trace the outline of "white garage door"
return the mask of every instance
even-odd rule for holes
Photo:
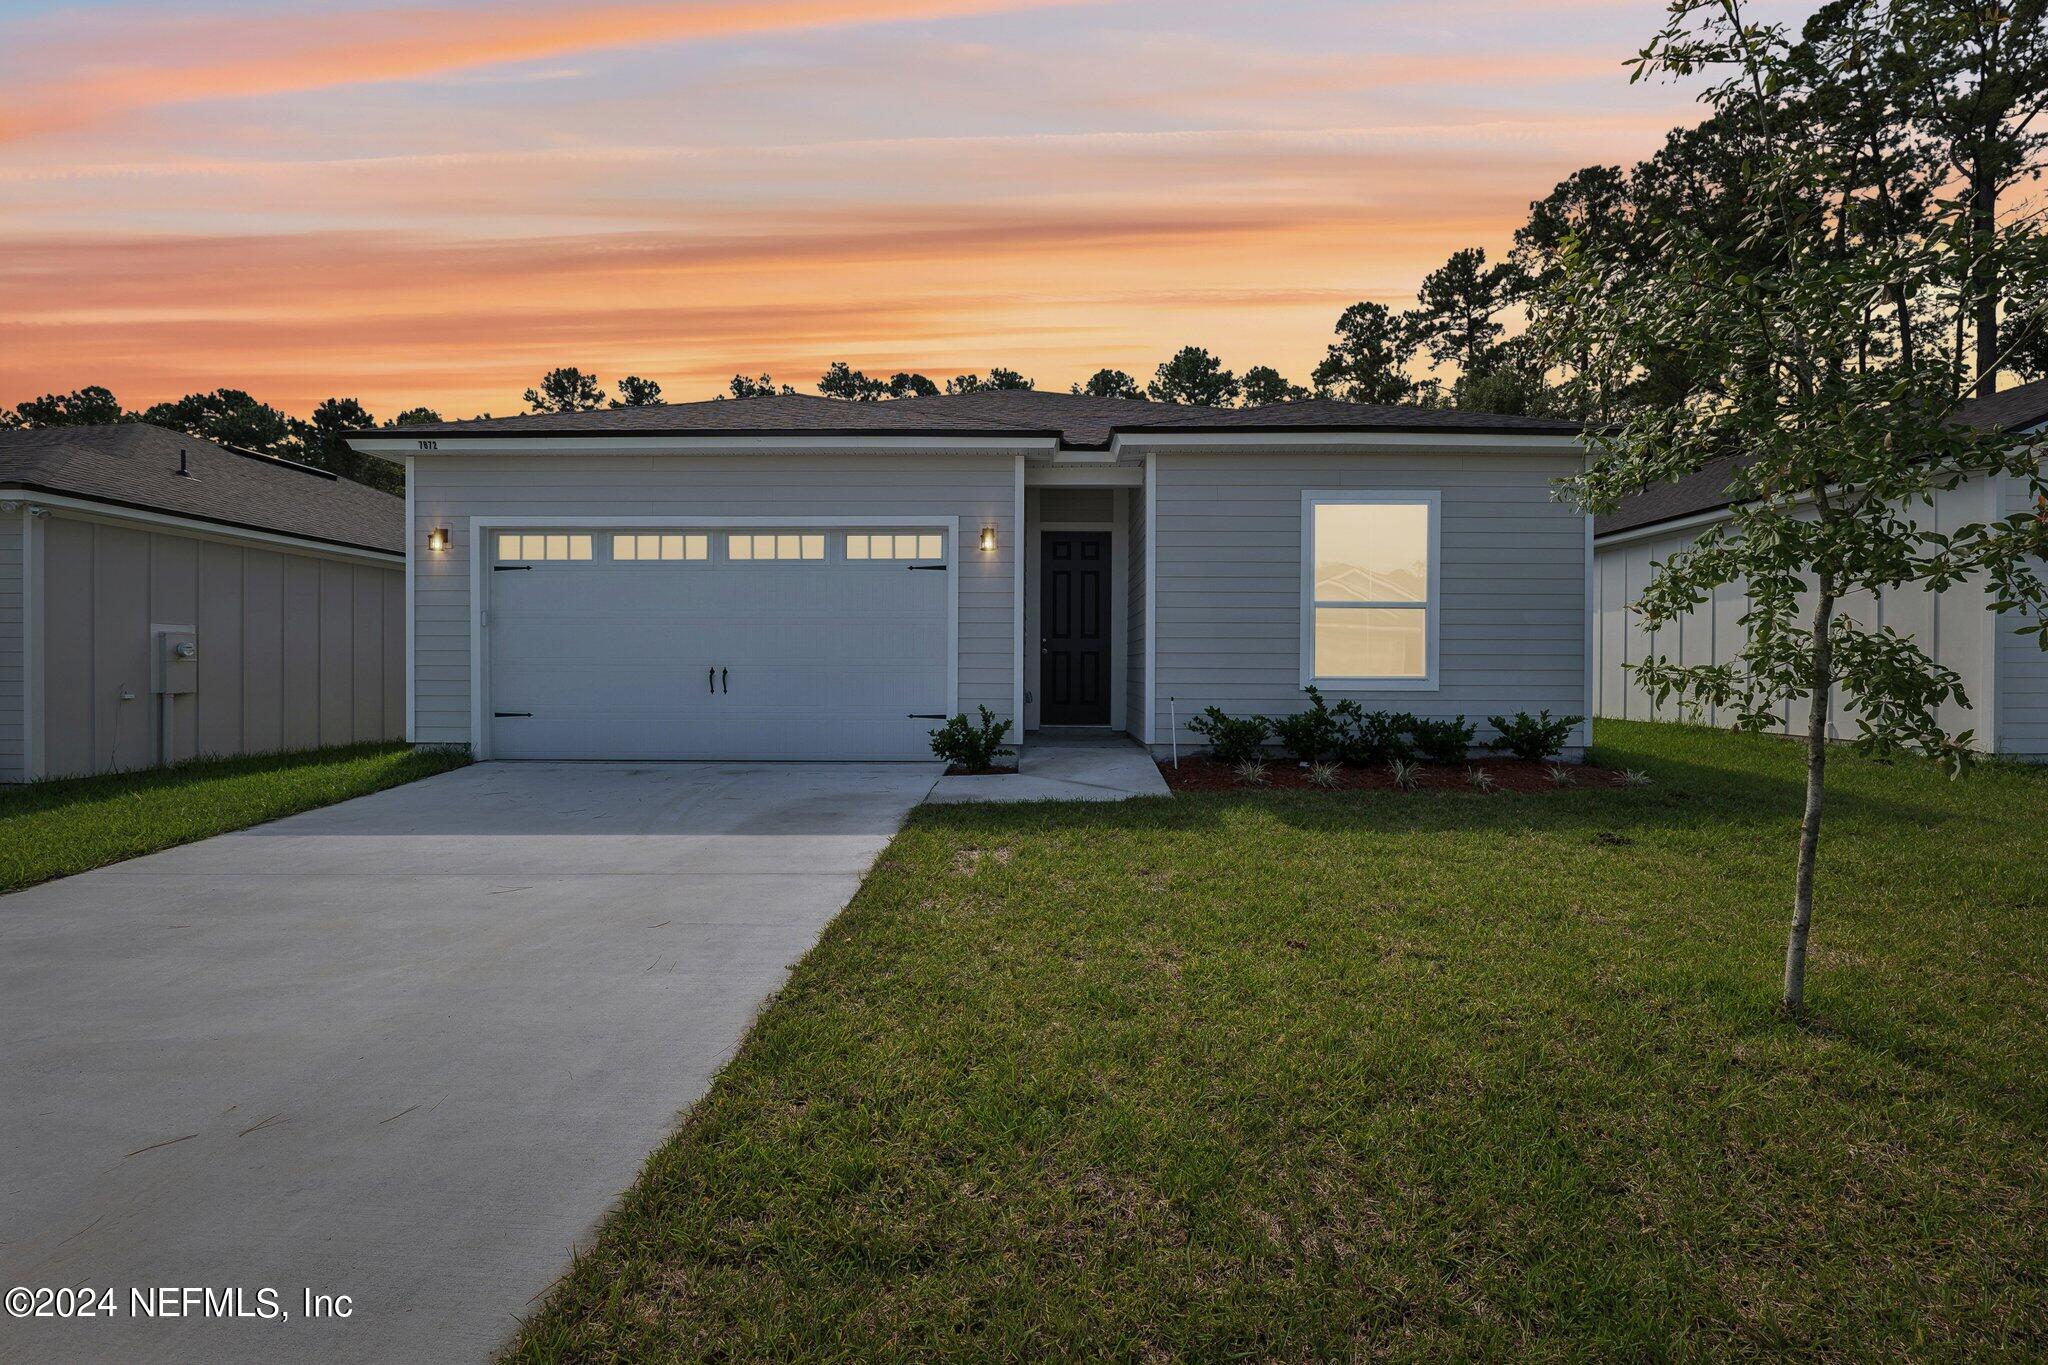
[[[827,529],[492,529],[486,536],[486,715],[493,757],[513,759],[930,759],[928,732],[949,708],[951,534],[927,527],[878,525]]]

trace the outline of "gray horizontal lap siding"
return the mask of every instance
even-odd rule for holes
[[[920,453],[886,454],[415,456],[412,470],[413,546],[423,546],[428,528],[446,526],[452,545],[446,553],[415,552],[415,739],[422,743],[470,744],[471,705],[469,572],[472,517],[519,518],[539,527],[561,518],[604,518],[631,525],[638,518],[872,518],[879,525],[899,516],[950,516],[959,518],[959,706],[967,712],[984,703],[1000,716],[1013,716],[1013,566],[1020,539],[1014,523],[1015,457],[1007,454]],[[997,527],[997,550],[988,554],[975,549],[980,527]]]
[[[1485,716],[1524,710],[1579,715],[1587,711],[1586,521],[1583,515],[1551,499],[1552,482],[1578,469],[1577,455],[1343,453],[1339,455],[1169,454],[1156,456],[1155,592],[1157,743],[1167,742],[1170,697],[1183,725],[1182,742],[1200,742],[1185,731],[1186,718],[1210,704],[1232,713],[1279,714],[1300,709],[1302,493],[1309,490],[1432,490],[1441,494],[1441,588],[1438,689],[1343,692],[1368,708],[1407,711],[1429,717],[1467,716],[1486,738]],[[1584,724],[1572,743],[1589,742]]]

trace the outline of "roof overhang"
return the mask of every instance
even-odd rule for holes
[[[393,457],[431,453],[443,455],[533,455],[611,453],[634,454],[923,453],[954,454],[1053,455],[1061,446],[1056,433],[1034,433],[891,434],[871,432],[851,433],[699,433],[659,435],[621,435],[553,433],[543,436],[511,434],[411,437],[380,434],[347,438],[351,447],[361,453]]]
[[[138,505],[42,488],[26,482],[0,484],[0,511],[28,510],[31,514],[59,510],[107,521],[338,558],[392,567],[402,567],[406,558],[402,552],[275,531],[234,522],[169,513]]]
[[[1133,458],[1152,453],[1251,450],[1300,451],[1361,449],[1426,452],[1491,451],[1506,453],[1576,453],[1582,449],[1582,439],[1575,433],[1531,432],[1527,433],[1363,430],[1284,431],[1247,429],[1243,430],[1124,432],[1114,436],[1109,450],[1113,459]]]

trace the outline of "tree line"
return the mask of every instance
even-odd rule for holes
[[[2048,253],[2029,204],[2017,222],[2000,221],[2018,187],[2038,177],[2039,118],[2048,81],[2040,0],[1988,8],[1958,0],[1832,0],[1813,15],[1774,78],[1802,91],[1772,129],[1759,128],[1751,110],[1722,99],[1702,123],[1673,130],[1656,153],[1631,168],[1596,164],[1571,173],[1532,206],[1505,259],[1492,262],[1482,247],[1461,248],[1423,278],[1411,308],[1361,300],[1341,312],[1325,355],[1302,385],[1266,364],[1235,372],[1205,346],[1185,345],[1144,379],[1106,366],[1069,389],[1084,396],[1214,406],[1255,406],[1312,397],[1614,422],[1640,411],[1672,410],[1716,384],[1717,357],[1681,346],[1620,348],[1595,344],[1587,324],[1601,297],[1565,287],[1574,270],[1602,269],[1609,293],[1666,261],[1678,228],[1765,269],[1783,247],[1753,231],[1758,164],[1790,119],[1819,145],[1843,148],[1836,183],[1804,185],[1796,215],[1818,222],[1840,198],[1838,250],[1900,250],[1920,221],[1946,203],[1944,259],[1971,263],[1955,289],[1904,279],[1871,320],[1872,343],[1965,370],[1975,393],[1994,393],[1999,375],[2048,376],[2048,327],[2003,325],[2015,279],[1986,245],[2007,231],[2032,251]],[[327,398],[302,420],[229,387],[128,412],[104,386],[21,401],[0,414],[0,426],[37,427],[139,420],[170,426],[228,445],[296,460],[394,492],[403,484],[399,466],[348,449],[348,433],[442,420],[435,410],[416,406],[381,423],[354,398]],[[943,379],[907,371],[873,376],[835,360],[814,384],[822,396],[858,403],[1037,387],[1034,380],[1006,366]],[[629,374],[608,390],[593,372],[562,365],[523,392],[526,411],[556,414],[662,403],[658,381]],[[798,392],[770,376],[735,374],[721,398],[744,399]],[[1658,73],[1691,77],[1710,63]]]

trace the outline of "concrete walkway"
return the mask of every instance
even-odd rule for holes
[[[1129,737],[1119,733],[1068,733],[1027,736],[1016,773],[984,776],[949,776],[940,778],[929,799],[936,804],[1049,800],[1117,801],[1137,796],[1165,796],[1171,794],[1150,754]]]
[[[0,1360],[483,1360],[498,1348],[738,1043],[761,1003],[847,900],[903,818],[932,786],[937,765],[489,764],[0,898],[0,1285],[112,1287],[118,1316],[106,1321],[0,1321]],[[248,1313],[271,1288],[289,1320],[184,1320],[136,1322],[131,1288],[241,1289]],[[351,1297],[347,1320],[305,1321],[305,1290]]]

